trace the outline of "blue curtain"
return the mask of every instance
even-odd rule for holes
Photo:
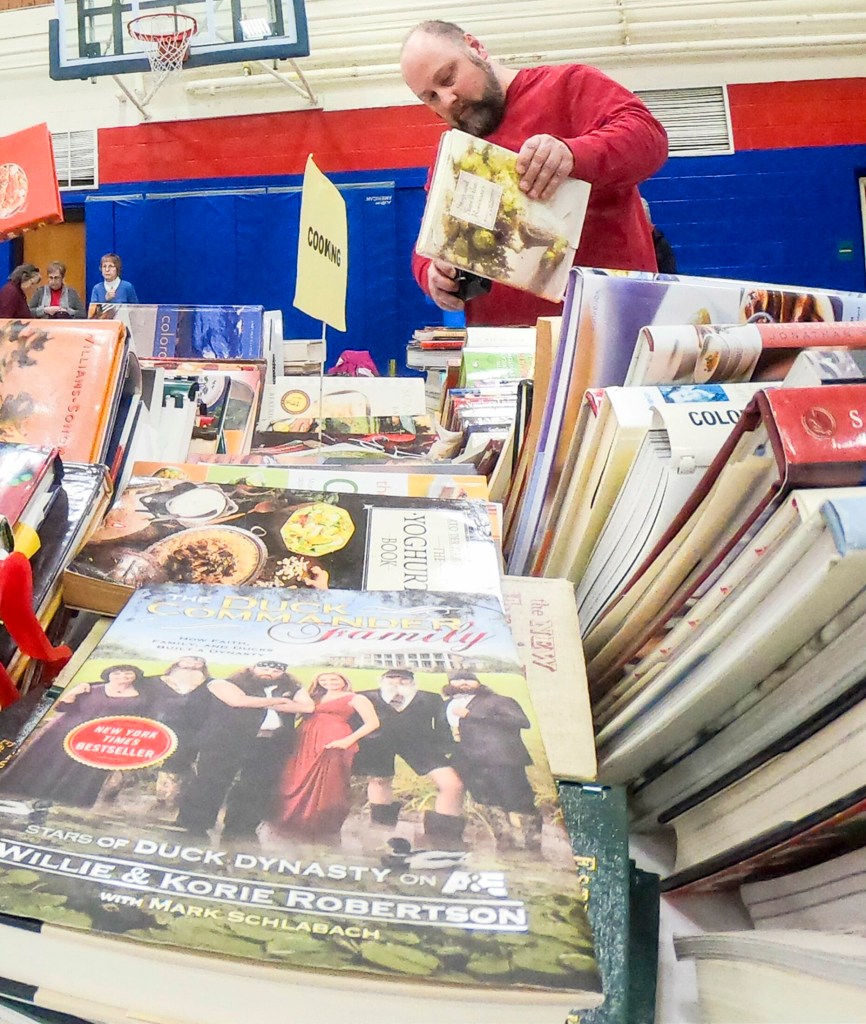
[[[321,325],[293,307],[301,196],[299,189],[294,189],[165,197],[155,196],[91,200],[86,203],[88,290],[98,280],[99,258],[104,252],[115,251],[123,258],[124,276],[134,284],[141,303],[220,304],[259,304],[282,311],[285,337],[320,338]],[[402,367],[406,342],[413,328],[425,319],[422,314],[408,327],[400,295],[411,288],[416,305],[424,302],[408,271],[408,259],[397,239],[407,234],[398,228],[396,192],[391,184],[347,186],[341,190],[347,205],[349,256],[346,335],[328,328],[329,363],[345,348],[369,350],[382,373],[392,358]]]

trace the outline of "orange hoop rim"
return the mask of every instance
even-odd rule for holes
[[[169,40],[178,42],[190,39],[197,29],[197,21],[193,16],[178,12],[154,12],[140,15],[128,22],[127,29],[129,35],[137,41],[158,43]],[[142,22],[146,23],[160,18],[170,18],[176,21],[184,20],[187,24],[182,28],[178,28],[173,31],[159,32],[153,32],[141,31],[139,26]]]

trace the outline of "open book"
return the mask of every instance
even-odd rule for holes
[[[439,259],[476,274],[555,301],[561,301],[581,232],[590,190],[588,182],[567,178],[550,201],[532,200],[520,190],[516,153],[457,130],[451,130],[442,135],[416,249],[422,255]]]

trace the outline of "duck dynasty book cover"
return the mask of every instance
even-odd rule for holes
[[[561,994],[567,1006],[598,1005],[603,997],[585,901],[517,653],[496,598],[439,593],[266,590],[249,587],[161,585],[138,590],[0,778],[0,898],[6,914],[167,947],[179,947],[293,969],[347,972],[485,990]]]

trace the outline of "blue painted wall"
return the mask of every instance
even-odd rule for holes
[[[746,151],[727,156],[671,158],[657,175],[642,187],[656,222],[673,244],[682,273],[866,291],[866,267],[857,177],[866,176],[866,145],[838,146]],[[65,195],[65,203],[86,206],[88,291],[97,280],[99,255],[116,250],[124,258],[124,275],[133,281],[143,302],[259,303],[284,310],[286,336],[318,337],[320,326],[292,308],[301,178],[281,178],[151,182],[106,186],[88,195]],[[350,256],[347,335],[329,332],[329,349],[334,357],[344,348],[368,349],[383,372],[392,358],[401,369],[406,343],[416,326],[441,322],[441,314],[417,288],[408,266],[424,203],[425,169],[332,174],[347,200]],[[11,246],[0,245],[0,267],[11,266]],[[199,191],[207,195],[172,197],[165,193]]]

